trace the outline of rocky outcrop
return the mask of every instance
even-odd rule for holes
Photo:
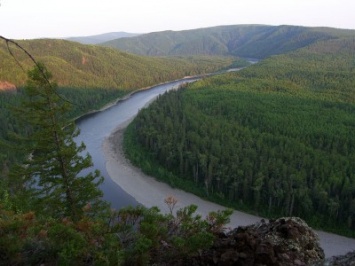
[[[322,265],[327,266],[355,266],[355,250],[354,252],[350,252],[342,256],[335,256],[328,259],[323,263],[318,265],[321,266]]]
[[[281,265],[312,265],[324,262],[324,253],[319,244],[317,235],[304,221],[299,218],[291,217],[293,218],[282,218],[267,222],[263,221],[260,223],[243,227],[239,227],[225,234],[221,234],[210,249],[203,251],[198,255],[180,265]]]

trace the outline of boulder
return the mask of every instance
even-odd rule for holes
[[[267,222],[263,220],[260,223],[248,226],[239,227],[229,232],[220,234],[210,249],[201,251],[199,255],[189,259],[179,265],[281,265],[314,265],[324,262],[324,252],[320,246],[317,234],[301,219],[296,217],[291,217],[287,218],[281,218]]]
[[[355,251],[351,252],[350,252],[344,255],[339,256],[335,256],[328,259],[323,264],[319,264],[319,266],[321,265],[332,266],[355,266]]]

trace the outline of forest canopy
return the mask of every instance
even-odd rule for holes
[[[341,39],[321,42],[291,53],[268,58],[239,72],[224,74],[201,80],[178,91],[170,92],[162,96],[148,108],[141,111],[126,134],[126,152],[133,162],[139,165],[148,172],[169,182],[224,204],[270,217],[274,215],[293,215],[302,217],[314,226],[350,233],[355,227],[355,134],[355,61],[354,57],[355,45],[352,39]]]
[[[136,90],[187,76],[207,73],[219,70],[239,61],[238,59],[229,57],[209,57],[205,56],[185,58],[151,58],[129,54],[109,48],[84,45],[63,40],[40,39],[36,40],[18,41],[17,43],[31,54],[37,60],[44,63],[53,74],[53,79],[58,85],[58,93],[64,98],[71,103],[73,108],[66,114],[71,120],[90,111],[97,110],[109,103],[114,101]],[[23,87],[26,81],[26,71],[32,68],[33,63],[26,53],[17,46],[13,44],[0,41],[0,86],[4,85],[4,90],[0,90],[0,140],[9,141],[9,132],[13,131],[20,134],[24,134],[30,129],[21,127],[13,116],[10,110],[18,105],[23,97]],[[6,174],[11,163],[25,156],[20,152],[2,145],[0,152],[0,177]]]
[[[174,260],[182,260],[194,254],[199,250],[211,246],[216,236],[222,232],[225,224],[229,221],[231,210],[212,212],[204,219],[195,213],[198,206],[191,205],[180,209],[175,209],[176,199],[169,197],[164,201],[170,210],[170,214],[161,214],[159,209],[155,207],[148,209],[142,206],[122,208],[118,210],[111,209],[109,204],[103,200],[99,186],[104,180],[97,169],[93,172],[81,171],[92,166],[90,154],[84,155],[85,143],[77,144],[73,139],[80,134],[74,123],[67,114],[71,106],[58,92],[57,84],[51,80],[52,75],[45,66],[30,56],[34,67],[28,73],[28,78],[18,105],[13,108],[14,117],[22,128],[20,132],[11,131],[12,148],[23,153],[23,160],[11,168],[8,174],[3,170],[0,180],[0,265],[146,265],[159,263],[163,265]]]

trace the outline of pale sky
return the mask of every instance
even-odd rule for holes
[[[23,39],[47,37],[52,38],[95,35],[103,33],[123,31],[133,33],[144,33],[167,30],[181,30],[224,25],[253,24],[280,25],[323,26],[348,29],[355,29],[355,0],[218,0],[89,0],[0,0],[0,35],[14,39]]]

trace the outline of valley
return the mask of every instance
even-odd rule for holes
[[[323,245],[327,242],[326,255],[330,256],[354,249],[353,239],[322,233],[326,231],[354,238],[355,220],[355,141],[353,132],[355,128],[355,31],[320,27],[312,28],[292,26],[237,25],[176,32],[170,31],[144,34],[93,45],[85,45],[70,41],[45,39],[18,41],[34,58],[48,66],[58,87],[58,97],[72,106],[71,110],[60,117],[72,121],[76,118],[79,127],[100,114],[95,112],[110,103],[115,102],[140,89],[144,91],[154,85],[185,77],[217,72],[219,75],[207,76],[191,84],[182,84],[180,88],[149,99],[158,98],[147,107],[142,99],[141,106],[131,113],[129,104],[117,114],[113,114],[101,121],[89,124],[78,139],[93,139],[94,146],[88,147],[94,161],[89,171],[94,171],[99,164],[106,179],[112,178],[121,188],[114,188],[106,196],[115,208],[130,212],[140,212],[138,203],[151,207],[157,205],[167,214],[163,197],[177,195],[190,201],[176,205],[181,208],[199,201],[193,194],[201,198],[201,209],[210,210],[214,204],[249,213],[232,216],[232,226],[237,225],[236,220],[257,221],[259,217],[272,218],[283,216],[298,216],[320,232]],[[49,218],[42,215],[26,220],[32,210],[18,203],[15,186],[7,186],[15,173],[11,168],[28,156],[15,147],[12,136],[29,136],[38,126],[23,126],[10,109],[20,108],[25,96],[26,73],[33,64],[21,50],[0,42],[0,83],[5,89],[0,92],[0,186],[0,197],[5,203],[1,208],[2,215],[9,217],[8,221],[33,222],[36,229],[25,233],[42,232],[46,240],[51,241],[41,230],[41,222]],[[90,219],[95,219],[100,232],[105,227],[98,217],[69,224],[76,228],[67,235],[84,234],[88,239],[92,231],[81,226],[91,227]],[[49,231],[61,226],[69,230],[65,221],[52,219],[52,223],[44,223]],[[140,172],[170,185],[172,189],[145,176]],[[244,58],[257,58],[258,62],[251,65]],[[116,243],[108,234],[105,244]],[[157,192],[147,193],[161,186],[163,195]],[[247,66],[243,70],[224,73],[227,69],[239,69]],[[121,130],[108,137],[118,124]],[[32,236],[36,247],[41,236]],[[119,181],[119,174],[126,172],[127,176]],[[152,209],[143,215],[152,218]],[[114,187],[115,183],[109,180],[105,185]],[[122,151],[131,162],[123,161]],[[104,146],[104,154],[95,152]],[[127,180],[137,175],[138,181]],[[145,187],[147,191],[142,193],[139,187]],[[128,125],[123,138],[123,127]],[[18,247],[25,243],[19,239]],[[103,145],[101,133],[106,138]],[[146,241],[145,235],[138,241]],[[123,199],[128,191],[128,200]],[[21,234],[20,229],[12,234]]]

